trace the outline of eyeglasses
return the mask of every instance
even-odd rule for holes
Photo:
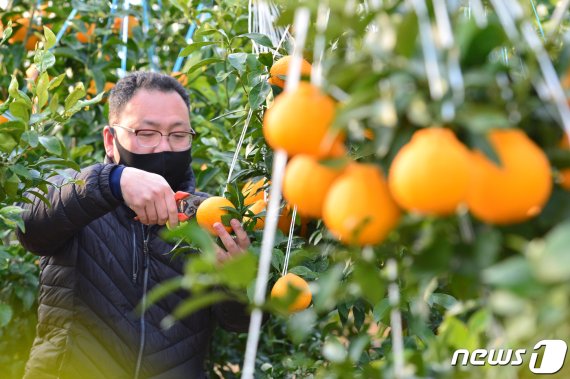
[[[191,128],[189,132],[183,131],[178,131],[165,134],[157,130],[147,129],[135,129],[122,126],[117,124],[113,124],[112,127],[118,127],[135,134],[136,140],[139,146],[151,148],[159,145],[163,136],[166,136],[170,145],[173,150],[185,150],[191,147],[193,138],[197,133],[193,130]]]

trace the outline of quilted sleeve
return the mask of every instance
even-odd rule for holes
[[[64,184],[67,180],[62,176],[56,176],[50,179],[51,184],[47,196],[51,206],[47,205],[34,195],[29,193],[25,195],[31,202],[18,204],[25,210],[22,214],[25,226],[25,233],[18,229],[17,236],[22,245],[28,250],[38,255],[54,255],[63,244],[67,241],[78,231],[91,222],[116,208],[121,202],[112,194],[109,182],[109,174],[115,165],[98,163],[87,167],[78,172],[71,170],[65,171],[69,176],[83,181],[83,184]]]

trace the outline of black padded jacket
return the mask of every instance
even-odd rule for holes
[[[112,195],[109,183],[109,174],[114,165],[109,163],[100,163],[84,168],[79,172],[67,171],[68,175],[84,183],[61,185],[65,180],[63,176],[54,177],[48,195],[52,207],[47,206],[33,195],[27,195],[33,204],[22,203],[26,233],[18,232],[18,238],[26,249],[41,256],[40,263],[41,273],[37,333],[26,367],[25,379],[149,378],[156,379],[183,378],[205,378],[204,361],[215,323],[227,330],[239,332],[247,331],[249,318],[242,305],[231,300],[200,310],[166,330],[160,328],[160,321],[176,307],[178,303],[191,295],[181,291],[164,298],[139,317],[134,310],[146,293],[159,283],[183,273],[184,261],[167,254],[173,247],[157,236],[158,226],[147,227],[133,219],[134,212]],[[187,182],[179,189],[191,192],[195,192],[195,182],[192,170],[188,170]]]

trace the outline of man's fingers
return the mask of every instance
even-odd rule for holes
[[[178,223],[178,215],[177,217],[178,211],[175,199],[174,201],[174,196],[170,194],[171,195],[167,194],[165,198],[165,202],[167,209],[168,215],[168,219],[170,227],[174,227],[179,224]]]
[[[162,225],[164,225],[169,219],[169,212],[166,199],[164,197],[158,201],[155,205],[157,212],[157,218],[158,216],[157,224]]]
[[[229,254],[219,246],[217,245],[215,245],[216,253],[216,258],[219,263],[221,263],[228,259],[229,258]]]
[[[220,222],[216,222],[213,226],[214,228],[221,240],[228,252],[233,253],[233,252],[237,252],[239,248],[233,239]]]
[[[243,228],[240,222],[236,219],[232,219],[230,223],[236,235],[237,239],[236,241],[241,250],[247,250],[249,247],[251,243],[249,238],[247,234]]]
[[[158,222],[158,218],[157,213],[156,206],[154,202],[150,202],[152,203],[147,203],[147,204],[146,208],[145,208],[148,219],[148,224],[150,225],[159,223]]]

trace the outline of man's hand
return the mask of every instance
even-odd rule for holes
[[[168,183],[162,176],[131,167],[126,167],[122,173],[120,182],[122,194],[125,202],[137,215],[139,221],[144,224],[150,225],[154,224],[163,225],[168,221],[171,227],[178,225],[178,211],[173,192]]]
[[[218,222],[214,224],[214,228],[221,240],[226,250],[217,245],[216,245],[216,254],[218,262],[222,262],[242,253],[250,247],[251,243],[249,237],[238,220],[232,218],[230,224],[236,235],[235,239],[228,233],[222,224]]]

